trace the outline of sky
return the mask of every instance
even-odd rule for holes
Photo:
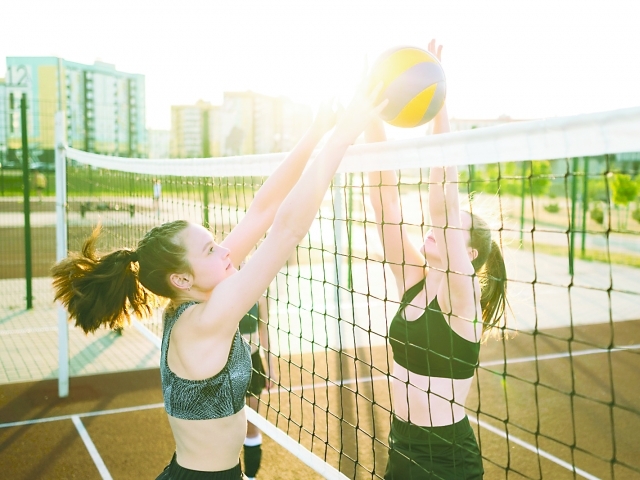
[[[281,95],[316,108],[322,100],[334,97],[346,104],[364,72],[384,50],[402,45],[426,47],[432,37],[444,45],[443,63],[447,80],[447,101],[450,117],[486,119],[506,115],[519,119],[545,118],[640,106],[640,0],[536,0],[439,0],[366,0],[109,0],[22,0],[3,3],[0,33],[0,78],[5,75],[7,56],[58,56],[70,61],[91,64],[96,60],[114,64],[119,71],[145,74],[148,128],[170,128],[170,105],[192,104],[201,99],[221,105],[223,92],[250,90],[269,95]]]

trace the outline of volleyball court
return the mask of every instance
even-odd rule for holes
[[[270,352],[277,360],[277,377],[272,388],[260,397],[260,408],[249,417],[273,438],[327,478],[381,478],[386,464],[391,415],[391,362],[386,332],[399,303],[385,264],[364,177],[367,171],[398,170],[401,201],[416,208],[406,209],[406,229],[419,240],[430,227],[426,201],[429,165],[460,165],[459,191],[473,206],[495,212],[492,229],[506,257],[510,310],[507,323],[481,347],[480,365],[466,407],[480,446],[487,478],[634,478],[640,475],[640,464],[635,452],[640,424],[638,356],[640,341],[637,307],[640,294],[637,244],[640,226],[633,218],[633,208],[618,208],[613,200],[618,183],[632,179],[637,164],[626,160],[640,149],[640,108],[520,123],[435,136],[351,147],[308,235],[268,289]],[[210,159],[151,160],[102,156],[66,148],[67,211],[63,221],[71,250],[77,250],[82,240],[99,221],[103,226],[103,249],[134,245],[147,229],[162,222],[182,218],[208,226],[220,240],[241,218],[261,183],[284,156],[276,154]],[[155,318],[133,322],[156,343],[161,331],[159,313]],[[162,194],[154,196],[159,182]]]

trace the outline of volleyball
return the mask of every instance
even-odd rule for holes
[[[444,71],[440,63],[436,57],[427,51],[413,47],[396,47],[385,52],[378,58],[371,70],[369,77],[369,83],[371,90],[382,81],[383,86],[378,99],[388,99],[389,103],[380,114],[381,118],[390,125],[406,128],[416,127],[426,123],[435,117],[444,104],[446,93],[446,85]]]

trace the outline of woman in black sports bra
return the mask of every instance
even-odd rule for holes
[[[121,249],[101,257],[95,252],[99,229],[85,242],[82,254],[73,254],[52,269],[56,300],[61,300],[78,326],[88,333],[106,325],[111,328],[123,325],[131,315],[144,316],[151,312],[156,296],[170,299],[170,305],[165,311],[160,369],[165,407],[176,444],[176,451],[171,462],[158,479],[237,480],[242,478],[239,456],[246,434],[245,397],[251,374],[250,348],[239,332],[239,322],[263,294],[311,226],[328,187],[346,150],[358,137],[366,125],[388,102],[383,102],[374,109],[373,102],[379,91],[380,87],[367,96],[363,88],[354,98],[327,141],[309,166],[305,165],[318,141],[335,125],[335,115],[330,105],[324,106],[308,132],[261,188],[244,217],[220,244],[216,243],[211,232],[199,225],[180,220],[152,228],[138,244],[136,250]],[[236,269],[268,230],[268,234],[240,271]]]
[[[389,328],[389,340],[393,353],[392,389],[393,411],[389,456],[385,480],[452,479],[478,479],[483,477],[482,459],[464,407],[477,365],[481,338],[504,317],[506,298],[506,272],[500,248],[492,238],[488,225],[478,216],[459,209],[457,167],[431,167],[429,181],[429,210],[432,227],[420,248],[411,243],[403,223],[397,176],[391,171],[369,173],[370,199],[374,209],[384,250],[385,260],[393,272],[401,301],[400,307]],[[367,142],[378,142],[386,139],[382,123],[378,118],[364,131]],[[445,105],[434,120],[433,133],[449,132],[449,124]],[[440,59],[441,48],[432,41],[428,50]]]

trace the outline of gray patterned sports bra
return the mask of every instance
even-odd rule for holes
[[[251,375],[251,360],[250,345],[244,340],[239,331],[236,331],[226,364],[220,372],[212,377],[201,380],[190,380],[179,377],[172,372],[168,365],[167,356],[171,331],[176,321],[185,310],[198,302],[190,301],[179,305],[175,310],[165,312],[161,356],[160,370],[165,408],[168,414],[176,418],[191,420],[201,420],[228,417],[238,412],[245,406],[245,398]]]

